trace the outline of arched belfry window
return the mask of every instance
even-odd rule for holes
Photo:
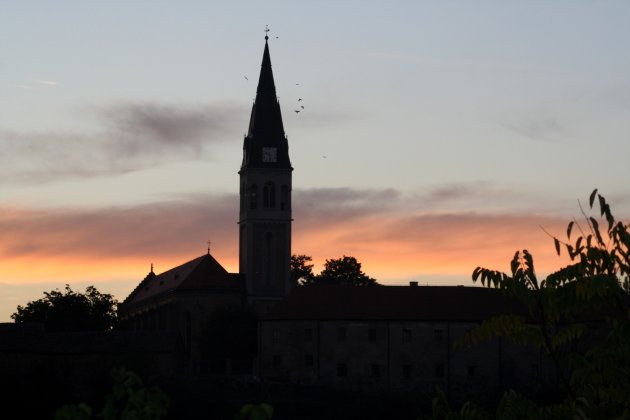
[[[275,186],[272,182],[268,182],[264,185],[263,190],[263,208],[274,208],[275,206]]]
[[[282,185],[281,189],[280,202],[280,209],[282,210],[286,210],[290,208],[289,193],[289,189],[287,185]]]
[[[250,208],[252,209],[256,209],[257,207],[257,202],[258,188],[256,184],[252,184],[250,188]]]

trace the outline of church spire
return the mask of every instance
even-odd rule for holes
[[[277,96],[272,69],[267,35],[265,35],[265,44],[255,102],[252,108],[248,133],[244,142],[244,153],[242,165],[242,169],[250,167],[262,167],[291,168],[288,151],[288,144],[284,130],[280,106]]]

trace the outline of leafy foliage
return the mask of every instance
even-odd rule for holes
[[[298,285],[327,284],[362,286],[367,286],[378,285],[377,281],[363,272],[361,263],[354,257],[350,256],[346,256],[336,259],[327,259],[325,263],[324,268],[318,275],[312,275],[312,269],[313,265],[306,263],[313,260],[310,256],[302,255],[292,255],[292,277],[299,280]]]
[[[266,403],[261,403],[259,404],[247,404],[242,407],[236,415],[235,418],[237,420],[268,420],[272,418],[274,410],[272,406]]]
[[[465,347],[499,336],[542,349],[550,357],[563,384],[564,399],[555,404],[542,406],[511,390],[504,394],[494,417],[503,419],[574,418],[630,418],[630,227],[615,219],[606,200],[594,190],[589,198],[589,207],[599,204],[600,220],[586,214],[583,209],[584,227],[575,219],[567,225],[566,242],[552,236],[556,253],[565,250],[573,263],[540,280],[536,277],[532,255],[526,250],[516,252],[511,263],[511,274],[479,267],[474,270],[472,278],[487,287],[499,289],[522,304],[527,310],[527,316],[505,315],[488,319],[455,344],[459,347]],[[455,413],[439,401],[433,418],[478,418],[473,416],[463,417],[447,417]],[[577,228],[579,235],[570,239]]]
[[[112,377],[114,381],[111,393],[106,396],[104,406],[99,412],[97,417],[106,420],[158,420],[166,417],[169,404],[169,398],[157,387],[145,387],[140,377],[133,372],[123,368],[112,369]],[[87,420],[92,418],[92,408],[83,403],[76,405],[67,405],[56,411],[55,420]]]
[[[307,264],[312,261],[312,257],[305,255],[291,255],[291,279],[293,284],[302,285],[309,284],[313,281],[314,275],[312,270],[313,268],[313,264]]]
[[[112,295],[99,292],[94,286],[87,286],[85,293],[78,293],[72,290],[70,286],[66,284],[65,293],[56,289],[49,292],[44,292],[44,297],[27,303],[24,307],[19,305],[16,312],[10,316],[17,323],[31,323],[36,322],[44,324],[46,329],[52,331],[103,331],[110,330],[114,325],[117,319],[116,308],[117,302]]]

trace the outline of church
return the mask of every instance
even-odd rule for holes
[[[269,307],[286,297],[290,290],[291,227],[292,219],[291,203],[292,173],[289,150],[273,76],[267,35],[266,38],[255,101],[252,108],[248,131],[243,143],[243,157],[239,173],[240,204],[238,221],[239,235],[239,273],[228,273],[210,252],[160,274],[151,271],[119,306],[119,319],[128,329],[143,330],[176,331],[181,334],[185,351],[189,357],[187,372],[195,374],[200,364],[200,343],[205,321],[216,311],[226,308],[247,308],[260,315],[266,313]]]
[[[453,351],[453,343],[481,321],[495,315],[519,312],[523,310],[494,290],[472,287],[419,286],[414,282],[406,286],[349,287],[335,286],[293,286],[290,275],[292,208],[292,170],[288,144],[274,82],[268,41],[266,37],[256,96],[243,146],[243,157],[239,172],[239,273],[228,273],[209,252],[160,274],[151,271],[119,306],[119,317],[124,328],[136,331],[147,330],[179,334],[183,356],[179,370],[180,374],[191,375],[246,373],[267,380],[292,384],[323,386],[372,393],[431,393],[438,384],[453,398],[464,398],[472,393],[497,393],[507,387],[526,389],[555,382],[552,364],[542,353],[496,339],[468,351]],[[215,349],[224,340],[208,329],[208,321],[215,314],[230,308],[253,314],[253,352],[247,356],[223,354],[216,370],[217,356],[208,356],[207,349]],[[232,335],[246,334],[237,323],[227,323],[222,331],[232,329]],[[207,369],[207,363],[214,364],[215,369]]]

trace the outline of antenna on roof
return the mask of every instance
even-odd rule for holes
[[[153,273],[153,263],[151,263],[150,266],[150,272]]]
[[[207,252],[209,256],[210,254],[210,249],[211,241],[208,240],[207,243],[208,247],[207,245]]]

